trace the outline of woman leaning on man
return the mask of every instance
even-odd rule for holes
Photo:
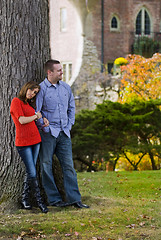
[[[40,195],[40,191],[37,178],[36,168],[36,164],[40,146],[41,138],[37,127],[35,123],[36,119],[43,118],[40,112],[35,113],[36,98],[36,94],[39,92],[40,88],[39,84],[33,81],[25,83],[21,89],[17,97],[13,98],[10,108],[10,112],[14,123],[16,128],[16,134],[15,143],[17,150],[25,165],[26,171],[23,186],[22,197],[21,201],[23,208],[27,209],[31,209],[32,207],[29,202],[29,197],[30,191],[31,189],[34,194],[38,206],[43,213],[47,213],[48,210]],[[48,125],[47,119],[44,119],[44,126]]]

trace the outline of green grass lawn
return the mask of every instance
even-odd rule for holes
[[[97,240],[101,239],[112,240],[126,240],[124,239],[137,240],[147,239],[154,240],[161,240],[161,171],[143,171],[141,172],[108,172],[78,173],[78,180],[83,202],[91,206],[90,209],[76,209],[72,207],[61,208],[49,207],[49,212],[46,214],[42,214],[39,209],[35,208],[29,211],[23,210],[18,210],[11,214],[4,214],[0,213],[0,239],[16,239],[20,240],[24,239],[44,239],[65,240],[72,239]]]

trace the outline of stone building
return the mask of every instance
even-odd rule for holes
[[[76,100],[77,111],[83,108],[93,109],[96,103],[100,103],[105,99],[116,101],[118,96],[119,80],[117,77],[110,75],[113,65],[114,60],[119,57],[124,57],[128,54],[133,52],[134,42],[141,36],[145,36],[156,40],[161,41],[161,0],[87,0],[50,0],[51,49],[52,57],[60,59],[62,61],[64,72],[64,80],[68,82],[72,87]]]

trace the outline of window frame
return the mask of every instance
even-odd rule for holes
[[[152,19],[150,14],[146,7],[142,7],[142,9],[141,7],[137,13],[135,20],[135,36],[152,36]],[[137,29],[136,27],[137,21],[138,16],[141,11],[141,27],[140,25],[141,30],[139,31],[142,33],[136,33]],[[150,24],[149,28],[149,32],[151,33],[147,34],[145,33],[146,29],[145,25],[146,25],[145,21],[146,17],[145,19],[146,14],[148,15],[149,19],[149,26]]]
[[[62,32],[66,32],[67,30],[67,8],[65,7],[61,7],[60,10],[60,31]]]
[[[72,70],[73,65],[71,61],[68,62],[64,61],[66,62],[61,62],[62,67],[63,71],[63,81],[67,83],[71,80],[72,76],[73,68]],[[65,74],[64,71],[64,65],[65,67]]]
[[[119,17],[115,14],[113,14],[110,20],[110,31],[112,32],[116,32],[120,31],[120,22]],[[113,18],[116,18],[117,24],[117,28],[113,28],[112,26],[112,22]]]

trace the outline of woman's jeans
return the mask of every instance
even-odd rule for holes
[[[32,178],[36,178],[37,177],[36,170],[36,165],[37,159],[39,152],[40,147],[40,143],[37,144],[28,146],[24,146],[20,147],[18,146],[16,147],[20,156],[22,159],[24,163],[26,168],[27,178],[28,180]]]
[[[67,137],[63,131],[60,132],[57,138],[56,138],[49,133],[45,133],[42,131],[40,131],[42,142],[39,155],[40,159],[42,182],[44,188],[47,195],[49,204],[52,205],[57,202],[62,201],[62,199],[55,183],[52,166],[53,158],[53,154],[57,154],[56,155],[59,160],[62,170],[63,176],[64,190],[65,188],[66,198],[67,202],[72,203],[80,201],[81,197],[78,187],[77,179],[77,175],[74,168],[73,164],[72,153],[72,148],[71,139]]]

